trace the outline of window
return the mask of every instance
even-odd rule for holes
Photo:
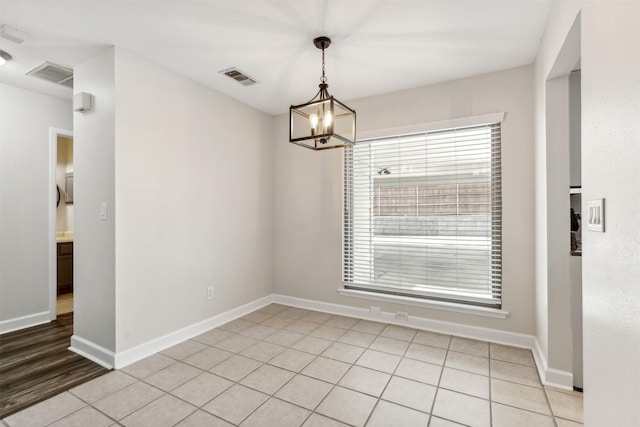
[[[501,176],[500,122],[366,140],[344,150],[345,178],[343,280],[346,288],[500,308],[501,304]]]

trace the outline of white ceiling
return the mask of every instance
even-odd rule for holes
[[[552,0],[421,0],[216,0],[200,1],[28,0],[0,1],[0,22],[25,32],[29,38],[21,46],[0,38],[0,47],[15,58],[0,69],[0,81],[65,98],[71,98],[71,89],[23,75],[46,60],[64,66],[73,67],[111,45],[119,46],[270,114],[285,113],[290,105],[306,102],[316,93],[321,71],[321,53],[313,46],[312,39],[324,34],[334,42],[326,52],[326,70],[330,93],[344,101],[516,67],[533,63],[551,6]],[[258,81],[257,85],[245,87],[217,72],[231,67],[237,67]]]

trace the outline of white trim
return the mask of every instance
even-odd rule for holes
[[[358,141],[402,135],[421,133],[432,131],[473,126],[477,126],[487,124],[500,123],[504,121],[505,117],[505,112],[498,112],[481,115],[459,118],[427,123],[397,127],[380,129],[359,132]]]
[[[57,227],[56,222],[56,189],[57,151],[57,140],[58,136],[62,136],[72,138],[74,133],[71,130],[49,127],[49,134],[49,216],[48,220],[49,224],[48,230],[49,262],[48,270],[49,288],[49,320],[56,320],[57,288],[57,274],[56,231]]]
[[[573,390],[573,373],[548,367],[546,358],[535,336],[507,331],[411,316],[405,321],[395,320],[395,313],[389,312],[372,313],[369,309],[305,299],[277,294],[272,294],[217,315],[205,320],[116,354],[111,351],[75,335],[71,337],[71,350],[109,369],[115,368],[119,369],[219,326],[257,310],[271,303],[278,303],[301,308],[391,324],[412,327],[418,329],[518,347],[531,349],[542,384],[568,390]],[[45,311],[42,316],[47,317]]]
[[[11,332],[47,323],[51,321],[49,311],[46,311],[38,313],[0,321],[0,335]]]
[[[395,313],[385,312],[378,314],[371,313],[368,309],[337,304],[328,303],[275,294],[273,294],[273,302],[335,314],[398,325],[411,327],[424,330],[497,343],[524,348],[533,349],[535,338],[529,335],[506,331],[435,320],[410,315],[408,321],[395,320]]]
[[[339,288],[337,293],[343,296],[359,298],[378,301],[394,303],[433,309],[474,315],[478,316],[495,318],[506,319],[509,313],[506,311],[499,309],[469,305],[459,304],[449,302],[415,298],[406,296],[387,294],[376,292],[371,292],[362,290],[346,289]]]
[[[541,347],[537,338],[534,338],[534,344],[532,351],[536,365],[542,384],[566,390],[573,390],[573,374],[568,371],[564,371],[548,367],[547,359]]]
[[[115,354],[111,351],[90,341],[76,335],[71,336],[71,345],[68,349],[108,369],[113,369],[114,367]]]
[[[279,303],[312,310],[398,325],[474,339],[529,349],[532,351],[535,362],[542,384],[568,390],[573,390],[573,376],[571,372],[547,367],[547,361],[535,336],[507,331],[435,320],[410,315],[408,321],[400,321],[395,318],[395,313],[385,312],[374,314],[369,309],[316,301],[282,295],[274,294],[272,298],[274,303]]]
[[[207,319],[162,336],[146,342],[124,351],[118,352],[114,355],[114,361],[113,366],[117,369],[122,368],[142,359],[201,334],[228,322],[248,314],[265,306],[272,302],[272,296],[269,295],[264,297],[219,314]]]

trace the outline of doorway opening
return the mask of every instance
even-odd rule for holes
[[[581,198],[582,187],[581,158],[581,43],[580,16],[578,14],[547,77],[545,88],[547,233],[547,270],[548,326],[548,359],[553,359],[556,367],[568,373],[563,380],[566,386],[573,386],[574,390],[583,391],[582,293]]]
[[[50,204],[50,224],[49,228],[50,248],[49,277],[50,299],[50,317],[52,321],[59,315],[73,313],[73,243],[74,239],[73,200],[73,131],[50,128],[50,179],[53,195],[53,199]]]

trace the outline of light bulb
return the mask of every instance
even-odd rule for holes
[[[6,62],[6,61],[1,55],[0,57],[0,66],[4,65]]]
[[[328,112],[325,112],[323,120],[323,129],[326,131],[331,128],[332,122],[332,116],[330,111],[326,111]]]
[[[316,134],[319,118],[317,114],[311,114],[309,117],[310,124],[311,130],[311,134],[314,135]]]

